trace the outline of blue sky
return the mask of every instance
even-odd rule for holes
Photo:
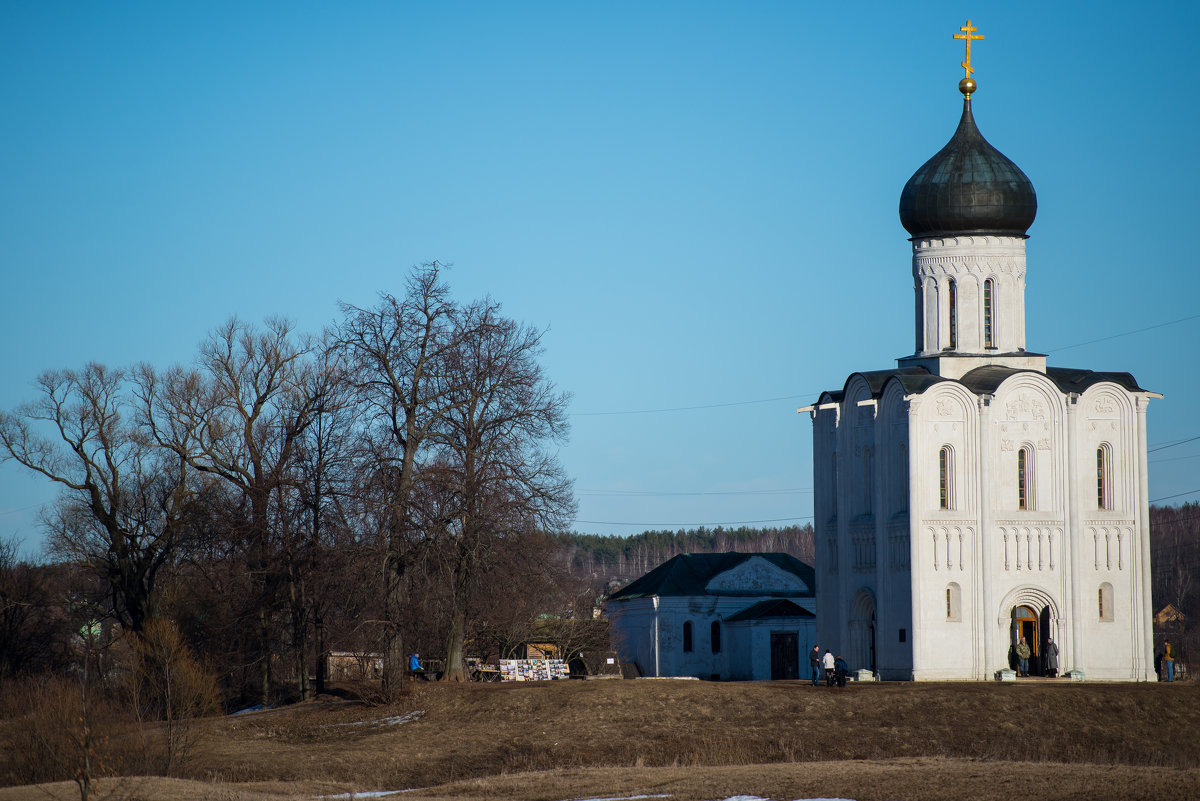
[[[1200,435],[1195,340],[1200,332],[1196,235],[1200,180],[1194,76],[1200,6],[1192,3],[583,3],[219,2],[36,3],[0,1],[0,265],[6,302],[0,318],[0,409],[31,399],[34,376],[47,368],[189,361],[204,334],[233,314],[255,321],[281,314],[314,332],[336,317],[338,300],[370,305],[379,290],[398,291],[411,264],[441,260],[460,299],[491,294],[513,318],[546,329],[544,365],[559,387],[572,393],[573,434],[560,456],[577,483],[579,532],[631,534],[649,528],[806,522],[812,514],[811,423],[795,411],[857,370],[886,368],[913,350],[910,249],[896,207],[905,180],[951,137],[961,112],[962,43],[951,38],[969,15],[986,39],[974,45],[976,119],[984,135],[1031,176],[1040,206],[1028,243],[1027,344],[1055,365],[1133,372],[1143,386],[1166,395],[1150,407],[1151,448]],[[54,490],[10,464],[0,467],[0,534],[37,547],[36,509]],[[1200,500],[1199,440],[1151,453],[1151,499]]]

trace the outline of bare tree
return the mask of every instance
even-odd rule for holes
[[[368,483],[384,490],[373,494],[386,504],[377,516],[384,529],[384,628],[385,650],[383,690],[385,697],[394,697],[403,683],[405,660],[401,623],[406,603],[405,576],[423,544],[424,534],[414,523],[412,511],[413,490],[421,455],[427,450],[453,401],[440,370],[461,339],[463,329],[456,323],[457,309],[441,276],[441,266],[435,262],[412,269],[403,298],[384,293],[375,307],[368,309],[342,304],[343,319],[337,333],[368,428],[364,450]]]
[[[157,575],[190,530],[188,517],[195,495],[185,462],[162,451],[146,438],[130,418],[132,411],[127,372],[91,362],[81,370],[59,370],[42,373],[37,382],[41,397],[11,413],[0,413],[0,453],[63,487],[59,504],[45,519],[51,529],[52,545],[63,555],[81,561],[107,581],[113,612],[124,627],[139,633],[153,613]]]
[[[278,583],[271,557],[272,494],[285,479],[299,439],[316,415],[313,399],[305,390],[308,379],[310,342],[294,335],[289,321],[271,318],[261,331],[234,318],[215,330],[200,346],[198,369],[174,368],[160,375],[147,365],[140,368],[138,376],[145,423],[158,442],[192,468],[223,480],[243,497],[246,507],[244,547],[249,570],[256,584],[259,643],[258,663],[262,704],[269,704],[271,684],[271,608]]]
[[[440,541],[438,551],[451,605],[445,679],[465,680],[463,653],[468,598],[481,567],[487,562],[499,540],[528,530],[562,530],[575,510],[570,484],[555,457],[543,448],[565,439],[568,431],[566,412],[569,396],[556,390],[540,368],[541,332],[503,317],[497,305],[485,300],[462,310],[460,343],[447,360],[444,378],[451,403],[445,416],[436,470],[431,470],[431,479],[442,487],[431,494],[442,512],[428,523]]]
[[[357,414],[340,351],[328,336],[315,351],[314,365],[304,389],[314,417],[299,442],[290,485],[295,497],[297,516],[288,529],[294,529],[297,536],[286,539],[284,549],[296,666],[301,697],[307,699],[312,692],[308,681],[309,627],[314,633],[316,692],[325,692],[325,615],[341,577],[332,575],[332,569],[343,563],[331,558],[335,533],[345,530],[346,500],[350,494],[354,465],[354,438],[356,434]]]

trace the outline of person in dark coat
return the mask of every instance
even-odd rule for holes
[[[845,659],[841,655],[835,657],[835,679],[837,686],[842,687],[846,686],[849,667]]]
[[[810,658],[811,676],[812,686],[818,686],[821,674],[821,658],[819,645],[814,645],[812,649],[809,653]]]
[[[1044,675],[1051,677],[1056,677],[1059,667],[1058,660],[1059,650],[1057,645],[1048,634],[1047,639],[1043,652]]]

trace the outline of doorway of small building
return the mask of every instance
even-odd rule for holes
[[[799,636],[797,631],[772,631],[770,635],[771,669],[771,680],[795,680],[799,678]]]
[[[1022,637],[1030,648],[1029,669],[1029,675],[1034,676],[1041,675],[1041,627],[1039,614],[1030,606],[1022,605],[1013,608],[1012,613],[1010,664],[1014,670],[1018,669],[1018,658],[1016,654],[1016,648]]]

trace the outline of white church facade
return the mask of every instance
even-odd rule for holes
[[[1047,651],[1057,650],[1058,673],[1095,680],[1150,681],[1154,675],[1148,524],[1146,405],[1157,395],[1141,388],[1130,374],[1047,367],[1046,356],[1025,350],[1026,233],[1037,212],[1034,186],[1019,168],[985,140],[976,127],[970,101],[976,83],[968,77],[959,85],[965,99],[961,121],[951,141],[914,174],[902,191],[899,218],[911,237],[915,308],[915,350],[893,369],[852,373],[841,389],[824,392],[808,411],[812,417],[816,538],[817,642],[845,655],[853,669],[869,669],[885,680],[985,680],[1015,665],[1015,647],[1023,636],[1032,651],[1030,674],[1044,673]]]

